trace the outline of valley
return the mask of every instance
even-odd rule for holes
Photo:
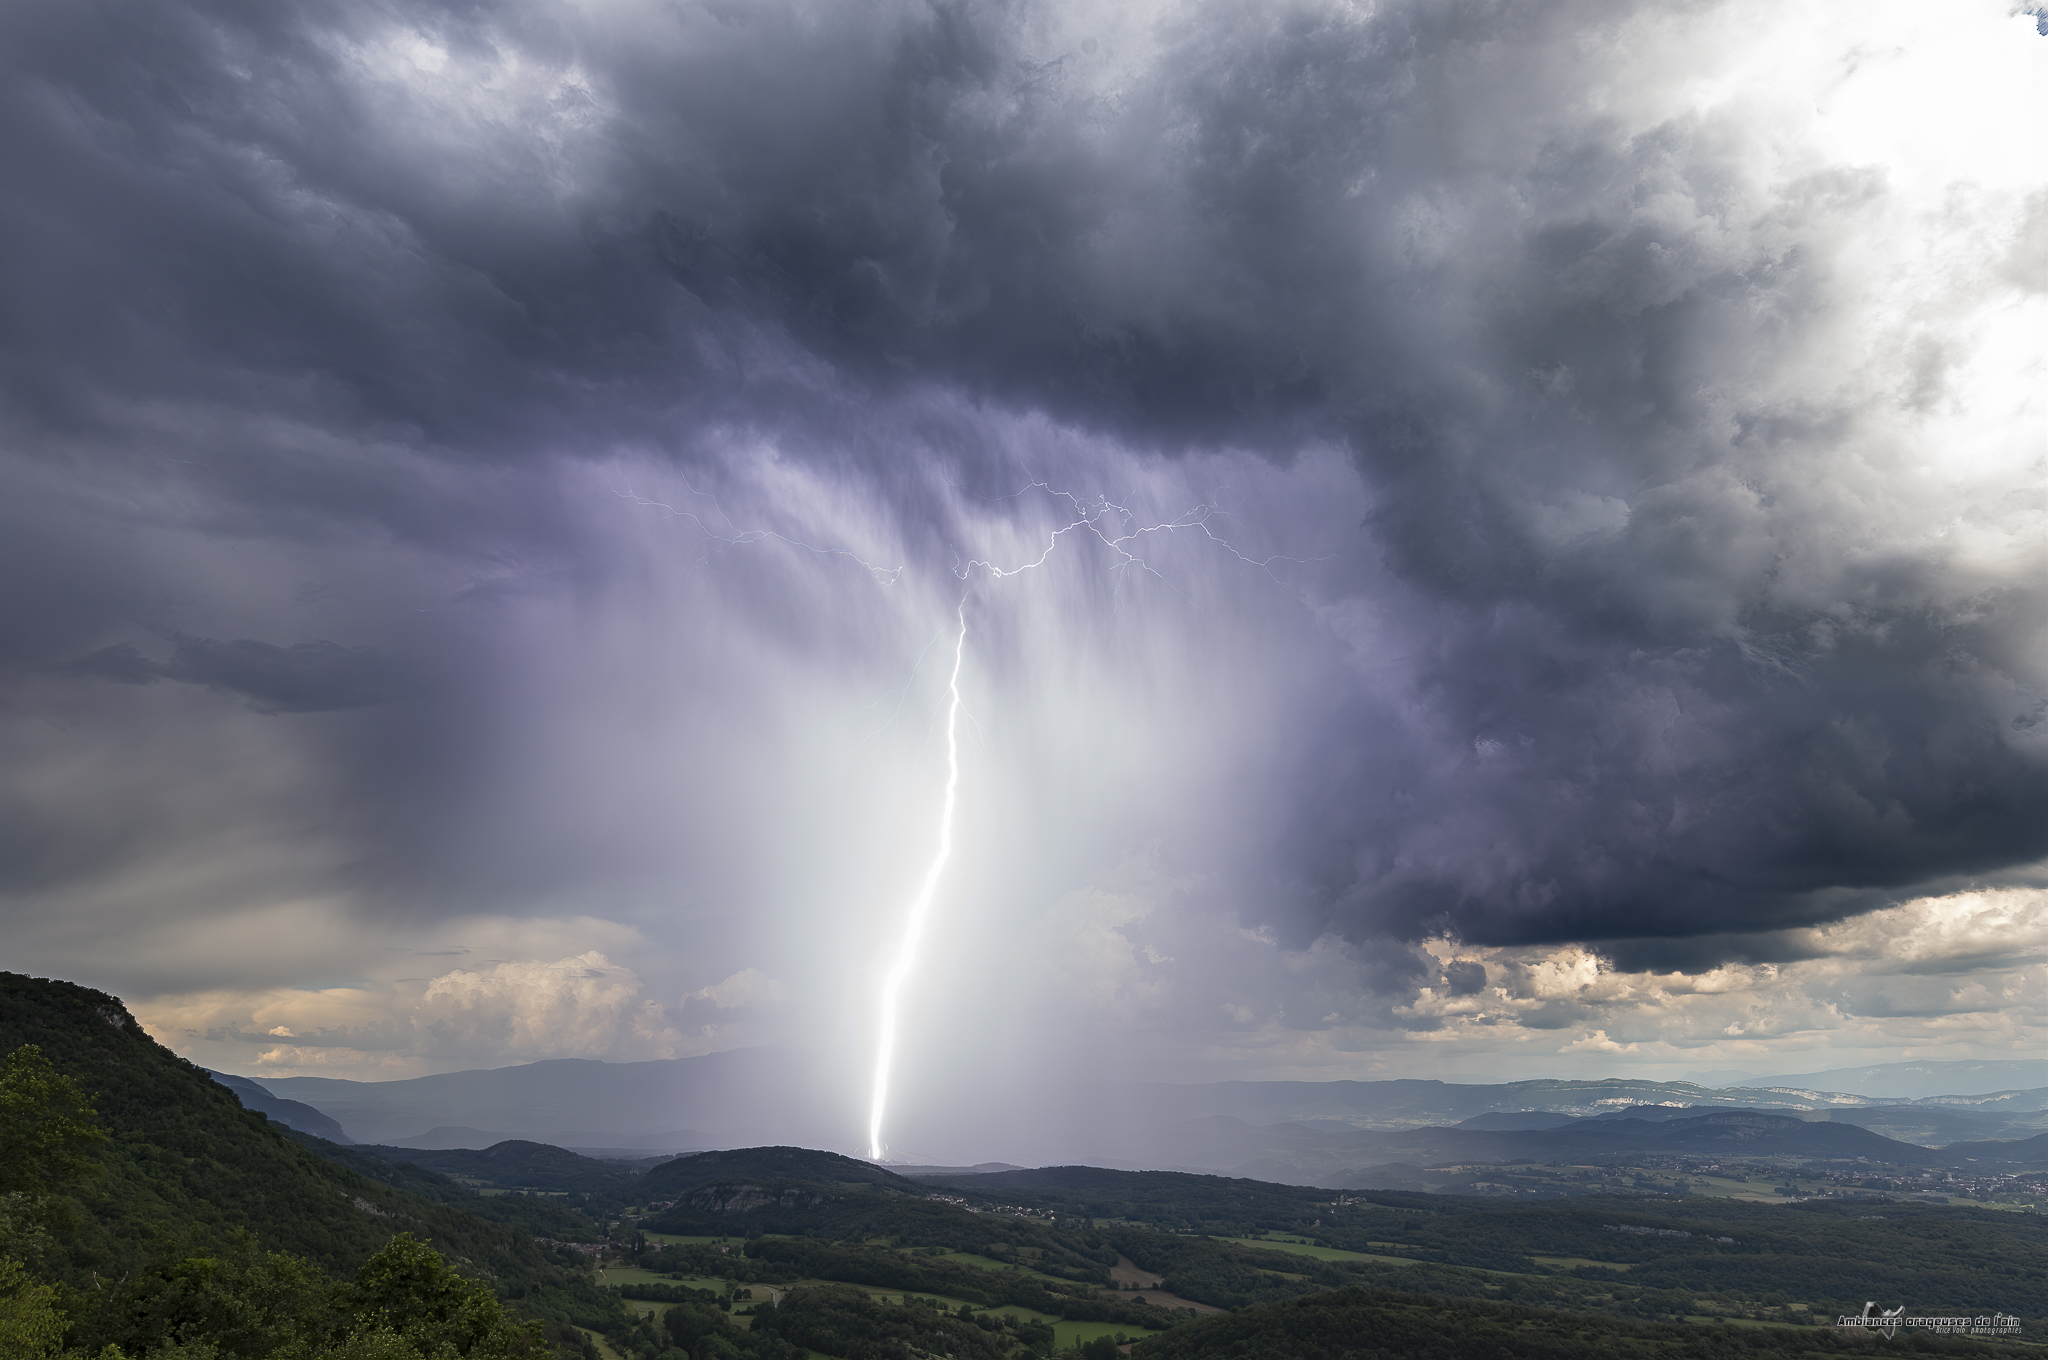
[[[137,1360],[353,1360],[346,1311],[391,1254],[421,1250],[497,1319],[446,1345],[466,1360],[552,1355],[590,1360],[884,1360],[1132,1355],[1148,1360],[1281,1355],[1642,1355],[1771,1357],[1847,1353],[1870,1342],[1834,1324],[1875,1298],[1922,1313],[2017,1320],[1996,1336],[1902,1337],[1901,1347],[1985,1356],[2039,1345],[2048,1313],[2048,1175],[2039,1134],[1916,1145],[1822,1111],[1703,1104],[1483,1113],[1458,1125],[1384,1129],[1255,1123],[1219,1113],[1184,1121],[1188,1143],[1413,1157],[1358,1167],[1329,1184],[1192,1170],[1067,1166],[892,1167],[801,1146],[750,1146],[659,1157],[620,1147],[601,1157],[523,1138],[472,1149],[339,1141],[281,1121],[346,1128],[333,1114],[243,1080],[224,1086],[141,1035],[115,997],[9,974],[0,980],[0,1031],[9,1054],[14,1110],[34,1091],[79,1093],[71,1128],[81,1170],[18,1181],[41,1217],[6,1220],[13,1283],[0,1290],[0,1316],[40,1318],[48,1344],[22,1355]],[[220,1332],[290,1278],[292,1305]],[[427,1341],[395,1329],[379,1360],[425,1358]],[[2024,1133],[2027,1114],[2007,1102],[2005,1132]],[[211,1279],[202,1298],[177,1280]],[[509,1090],[524,1068],[493,1078]]]

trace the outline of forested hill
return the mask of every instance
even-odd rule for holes
[[[829,1152],[793,1147],[760,1147],[697,1153],[665,1162],[647,1172],[640,1190],[647,1198],[672,1198],[688,1189],[717,1182],[752,1178],[797,1181],[824,1186],[858,1186],[895,1191],[921,1198],[930,1192],[925,1185],[867,1162]]]
[[[118,1278],[176,1239],[219,1244],[241,1229],[255,1233],[263,1248],[304,1256],[335,1272],[352,1271],[400,1230],[412,1231],[480,1273],[511,1287],[547,1281],[555,1272],[528,1235],[356,1174],[313,1155],[260,1114],[244,1109],[232,1092],[146,1035],[117,997],[69,983],[0,972],[0,1055],[30,1043],[90,1095],[110,1140],[93,1154],[102,1167],[71,1190],[83,1212],[50,1264],[61,1278],[87,1285],[95,1271]]]
[[[558,1147],[521,1140],[506,1140],[483,1149],[425,1150],[375,1145],[356,1145],[355,1151],[389,1162],[409,1164],[443,1175],[498,1188],[616,1196],[639,1193],[636,1184],[641,1167],[584,1156]]]

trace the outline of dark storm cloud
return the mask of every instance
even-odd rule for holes
[[[1453,996],[1468,996],[1476,994],[1483,990],[1487,983],[1487,973],[1484,964],[1469,960],[1456,960],[1445,967],[1445,985]]]
[[[268,713],[336,711],[377,705],[392,697],[398,688],[393,659],[373,649],[319,641],[282,646],[248,639],[227,641],[178,635],[168,660],[152,661],[130,643],[114,644],[81,658],[64,668],[70,673],[129,684],[145,684],[164,679],[202,685],[246,698],[257,711]]]
[[[1353,456],[1376,507],[1360,534],[1397,582],[1406,692],[1364,697],[1335,671],[1271,764],[1273,826],[1247,878],[1287,942],[1447,933],[1484,944],[1718,936],[1837,918],[1951,876],[1986,873],[2048,856],[2048,762],[2023,736],[2044,702],[2023,655],[2039,585],[1949,586],[1935,554],[1850,552],[1868,483],[1834,494],[1868,431],[1854,397],[1784,400],[1753,375],[1809,360],[1797,340],[1828,313],[1827,241],[1885,193],[1880,176],[1838,168],[1768,192],[1744,189],[1730,130],[1676,117],[1642,133],[1569,110],[1639,6],[1595,3],[1193,7],[1085,42],[1039,12],[970,5],[650,7],[145,4],[17,4],[0,16],[9,186],[0,192],[6,431],[17,456],[60,464],[83,448],[139,478],[186,466],[223,528],[317,542],[356,533],[483,555],[514,544],[557,566],[581,547],[540,489],[491,497],[502,469],[631,446],[698,468],[726,430],[769,430],[786,451],[854,464],[934,565],[950,545],[921,473],[936,462],[976,491],[1006,467],[944,393],[1055,419],[1163,456],[1235,448],[1282,461],[1323,440]],[[179,638],[165,662],[113,643],[74,663],[81,675],[203,684],[279,712],[371,706],[394,692],[395,663],[361,647]],[[449,738],[369,754],[363,767],[394,788],[442,787]],[[50,633],[47,666],[132,603],[108,599]],[[1364,567],[1321,588],[1334,601],[1380,589]],[[438,71],[471,72],[464,99],[435,103]],[[1727,245],[1732,219],[1793,224]],[[1939,403],[1944,371],[1936,355],[1913,402]]]

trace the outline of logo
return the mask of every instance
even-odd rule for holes
[[[1875,1301],[1866,1302],[1860,1314],[1837,1316],[1835,1324],[1838,1330],[1871,1330],[1889,1340],[1902,1328],[1942,1335],[2019,1336],[2022,1330],[2018,1316],[2000,1313],[1960,1316],[1908,1315],[1903,1304],[1893,1309],[1881,1309]]]
[[[1894,1335],[1898,1328],[1905,1311],[1905,1304],[1891,1310],[1879,1311],[1876,1301],[1867,1301],[1861,1313],[1854,1318],[1838,1318],[1837,1326],[1857,1326],[1876,1329],[1888,1340]]]

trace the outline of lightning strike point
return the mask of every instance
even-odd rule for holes
[[[944,870],[951,856],[959,780],[958,722],[962,703],[959,683],[964,657],[967,630],[964,594],[959,607],[955,656],[950,676],[946,729],[948,773],[943,796],[937,848],[909,910],[898,954],[886,977],[880,1000],[880,1021],[869,1129],[869,1159],[880,1161],[884,1150],[882,1132],[893,1072],[901,993],[914,968],[921,937]]]

